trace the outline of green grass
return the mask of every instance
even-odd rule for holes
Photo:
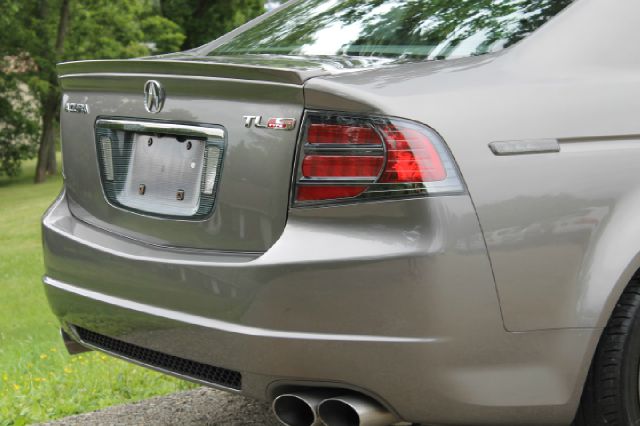
[[[43,272],[39,222],[41,216],[60,191],[62,181],[60,177],[52,178],[45,184],[33,185],[34,162],[26,162],[21,177],[12,179],[0,178],[0,425],[19,425],[44,421],[173,392],[193,387],[191,384],[131,365],[95,352],[70,357],[61,342],[57,320],[50,312],[42,289],[41,278]]]

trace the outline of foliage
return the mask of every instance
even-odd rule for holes
[[[19,159],[30,158],[35,154],[38,143],[38,123],[50,130],[58,107],[59,92],[55,72],[56,63],[64,60],[127,58],[179,50],[185,38],[182,29],[175,23],[157,13],[149,0],[69,0],[69,22],[63,29],[62,55],[55,47],[60,26],[62,0],[3,0],[3,12],[0,16],[0,59],[5,65],[0,64],[0,125],[5,131],[0,133],[0,173],[15,175],[19,167]],[[17,56],[26,58],[30,66],[17,72],[6,67],[9,60],[13,62]],[[39,109],[40,120],[34,121],[31,113],[34,106]],[[24,92],[21,82],[29,86],[29,93]]]
[[[32,103],[23,101],[28,98],[25,85],[17,78],[8,72],[16,65],[15,60],[10,60],[10,54],[13,58],[24,59],[19,57],[16,42],[25,32],[25,28],[12,28],[20,11],[19,5],[14,3],[3,5],[3,9],[0,15],[0,175],[16,176],[19,172],[21,161],[28,158],[32,158],[36,151],[39,123],[37,119],[37,110]]]
[[[29,100],[30,96],[27,86],[9,75],[0,76],[0,175],[5,174],[12,177],[18,175],[22,160],[31,158],[36,154],[37,146],[36,142],[39,128],[38,112],[37,107],[31,102],[24,102],[25,98]]]
[[[108,59],[129,58],[149,55],[156,53],[166,53],[179,50],[185,37],[183,31],[177,24],[166,18],[157,14],[148,2],[144,0],[85,0],[73,2],[71,12],[72,20],[65,43],[65,49],[64,60]]]
[[[32,157],[36,151],[34,147],[40,144],[38,182],[44,177],[43,172],[55,170],[55,158],[53,154],[53,122],[56,118],[60,95],[55,73],[56,62],[73,60],[127,58],[172,52],[185,48],[191,48],[212,40],[262,13],[265,0],[1,0],[0,33],[0,124],[6,131],[0,133],[0,174],[16,175],[21,159]],[[26,56],[34,66],[20,73],[8,72],[2,65],[4,58]],[[29,102],[21,102],[20,98],[25,92],[16,92],[17,80],[27,84],[33,97]],[[30,111],[34,105],[39,109],[40,120],[33,121]],[[42,125],[42,133],[39,137],[36,123]]]
[[[264,0],[160,0],[162,14],[180,25],[185,30],[186,39],[182,47],[184,49],[194,48],[211,41],[252,19],[258,16],[264,12]]]
[[[44,421],[164,394],[193,387],[193,385],[93,352],[71,357],[67,355],[59,335],[57,321],[49,309],[40,280],[43,273],[39,224],[40,216],[59,191],[62,183],[59,175],[39,187],[30,184],[35,162],[27,161],[24,175],[17,179],[0,178],[0,284],[3,293],[0,299],[0,425],[15,425]]]
[[[148,16],[148,17],[141,21],[141,27],[147,38],[153,41],[155,45],[153,49],[153,53],[164,53],[173,52],[179,50],[186,38],[178,24],[168,19],[158,15]]]

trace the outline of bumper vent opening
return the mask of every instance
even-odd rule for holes
[[[96,348],[154,367],[200,381],[233,389],[240,390],[242,377],[239,372],[209,365],[163,353],[128,343],[75,326],[74,328],[82,341]]]

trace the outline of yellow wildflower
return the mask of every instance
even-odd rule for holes
[[[69,374],[73,372],[73,370],[72,369],[68,367],[64,367],[64,369],[63,370],[65,374]]]
[[[18,391],[20,389],[20,385],[16,384],[13,384],[13,386],[14,390]]]
[[[3,381],[7,381],[8,380],[8,376],[7,373],[3,373],[2,377]]]
[[[58,352],[57,351],[57,348],[51,348],[50,351],[54,353]]]
[[[42,360],[46,360],[48,357],[48,355],[43,353],[43,354],[40,355],[40,359]]]

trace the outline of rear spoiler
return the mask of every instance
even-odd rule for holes
[[[194,57],[194,60],[157,59],[105,60],[76,61],[57,64],[57,70],[60,78],[75,77],[86,75],[133,74],[165,75],[191,76],[261,81],[286,84],[301,85],[310,78],[331,73],[321,68],[303,69],[276,67],[248,64],[224,63]]]

